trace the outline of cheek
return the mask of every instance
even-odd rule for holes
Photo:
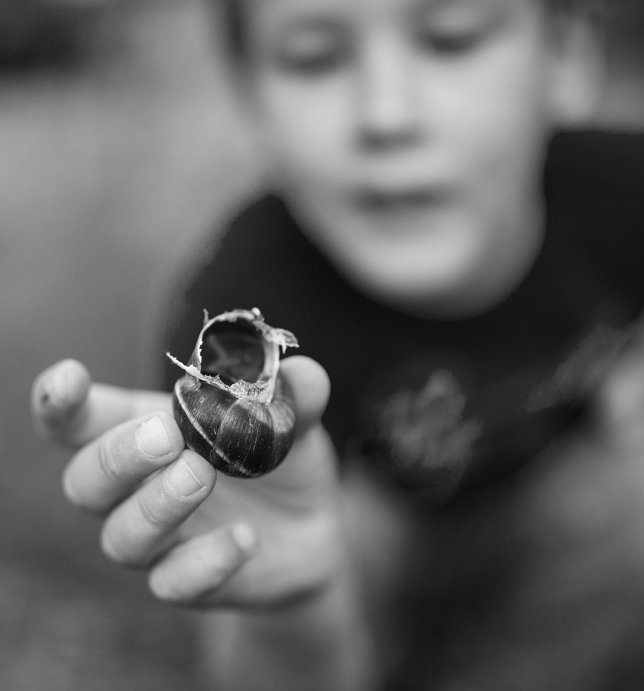
[[[262,125],[273,161],[281,170],[296,178],[303,185],[311,178],[319,185],[326,178],[334,178],[345,166],[351,140],[353,114],[350,94],[343,84],[333,83],[314,89],[306,89],[293,84],[269,83],[261,92]]]
[[[467,176],[477,176],[483,188],[496,182],[512,185],[533,174],[548,130],[545,114],[546,78],[544,58],[535,42],[526,37],[525,42],[507,42],[480,56],[470,69],[445,75],[440,101],[436,106],[441,114],[441,127],[446,139],[445,146],[449,148],[460,171]]]

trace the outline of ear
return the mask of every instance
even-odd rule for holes
[[[597,107],[605,81],[606,70],[604,38],[599,19],[589,13],[578,10],[571,10],[563,16],[558,16],[554,21],[552,76],[550,90],[550,106],[553,125],[563,128],[571,128],[587,124]]]

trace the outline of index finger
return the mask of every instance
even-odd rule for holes
[[[69,359],[57,363],[40,374],[35,381],[31,393],[31,405],[33,425],[36,432],[42,436],[70,446],[79,447],[97,438],[110,429],[129,420],[160,410],[171,413],[171,400],[169,395],[161,392],[132,390],[101,384],[92,383],[90,375],[85,367],[77,361]]]
[[[64,492],[70,502],[76,506],[98,513],[108,512],[116,503],[128,495],[143,481],[176,459],[184,449],[184,440],[173,418],[162,412],[125,422],[113,428],[78,451],[68,464],[63,475]]]

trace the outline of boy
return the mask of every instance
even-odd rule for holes
[[[616,496],[628,486],[638,507],[636,473],[642,445],[627,404],[638,399],[637,354],[626,350],[630,333],[610,329],[631,323],[642,305],[637,237],[625,252],[622,238],[584,234],[543,204],[542,170],[549,138],[556,128],[583,122],[597,95],[599,62],[591,23],[580,3],[528,0],[232,0],[227,3],[238,87],[255,120],[269,166],[271,192],[234,221],[210,267],[209,252],[186,300],[185,316],[169,349],[181,358],[193,345],[201,309],[262,308],[269,323],[295,331],[307,355],[285,359],[282,372],[293,387],[299,423],[295,445],[281,468],[256,481],[217,478],[207,462],[185,449],[165,395],[91,385],[86,370],[69,360],[42,374],[33,389],[36,427],[53,438],[82,447],[66,469],[64,487],[70,502],[105,516],[102,545],[109,558],[149,570],[152,593],[166,601],[206,608],[234,609],[204,618],[205,660],[216,689],[373,689],[386,682],[398,688],[587,688],[604,649],[586,645],[592,657],[563,666],[551,646],[554,634],[580,645],[579,630],[596,644],[595,632],[561,594],[564,623],[548,619],[558,609],[548,597],[562,585],[587,586],[567,561],[580,543],[590,564],[603,563],[605,526],[623,525],[600,499],[609,458]],[[600,423],[585,428],[584,408],[601,377],[621,351],[628,353],[594,398]],[[620,574],[623,554],[637,554],[637,540],[610,562]],[[601,529],[586,528],[597,507],[603,510]],[[592,584],[611,595],[623,593],[600,578]],[[329,381],[315,359],[329,372],[333,394],[323,425]],[[350,464],[338,474],[334,449]],[[581,343],[585,344],[575,360],[565,358]],[[637,527],[635,513],[623,524]]]

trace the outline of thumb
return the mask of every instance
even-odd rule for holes
[[[319,423],[327,405],[330,392],[330,384],[328,376],[322,366],[310,358],[303,356],[290,356],[281,362],[280,371],[291,391],[294,399],[296,415],[296,435],[300,436],[313,426]]]

